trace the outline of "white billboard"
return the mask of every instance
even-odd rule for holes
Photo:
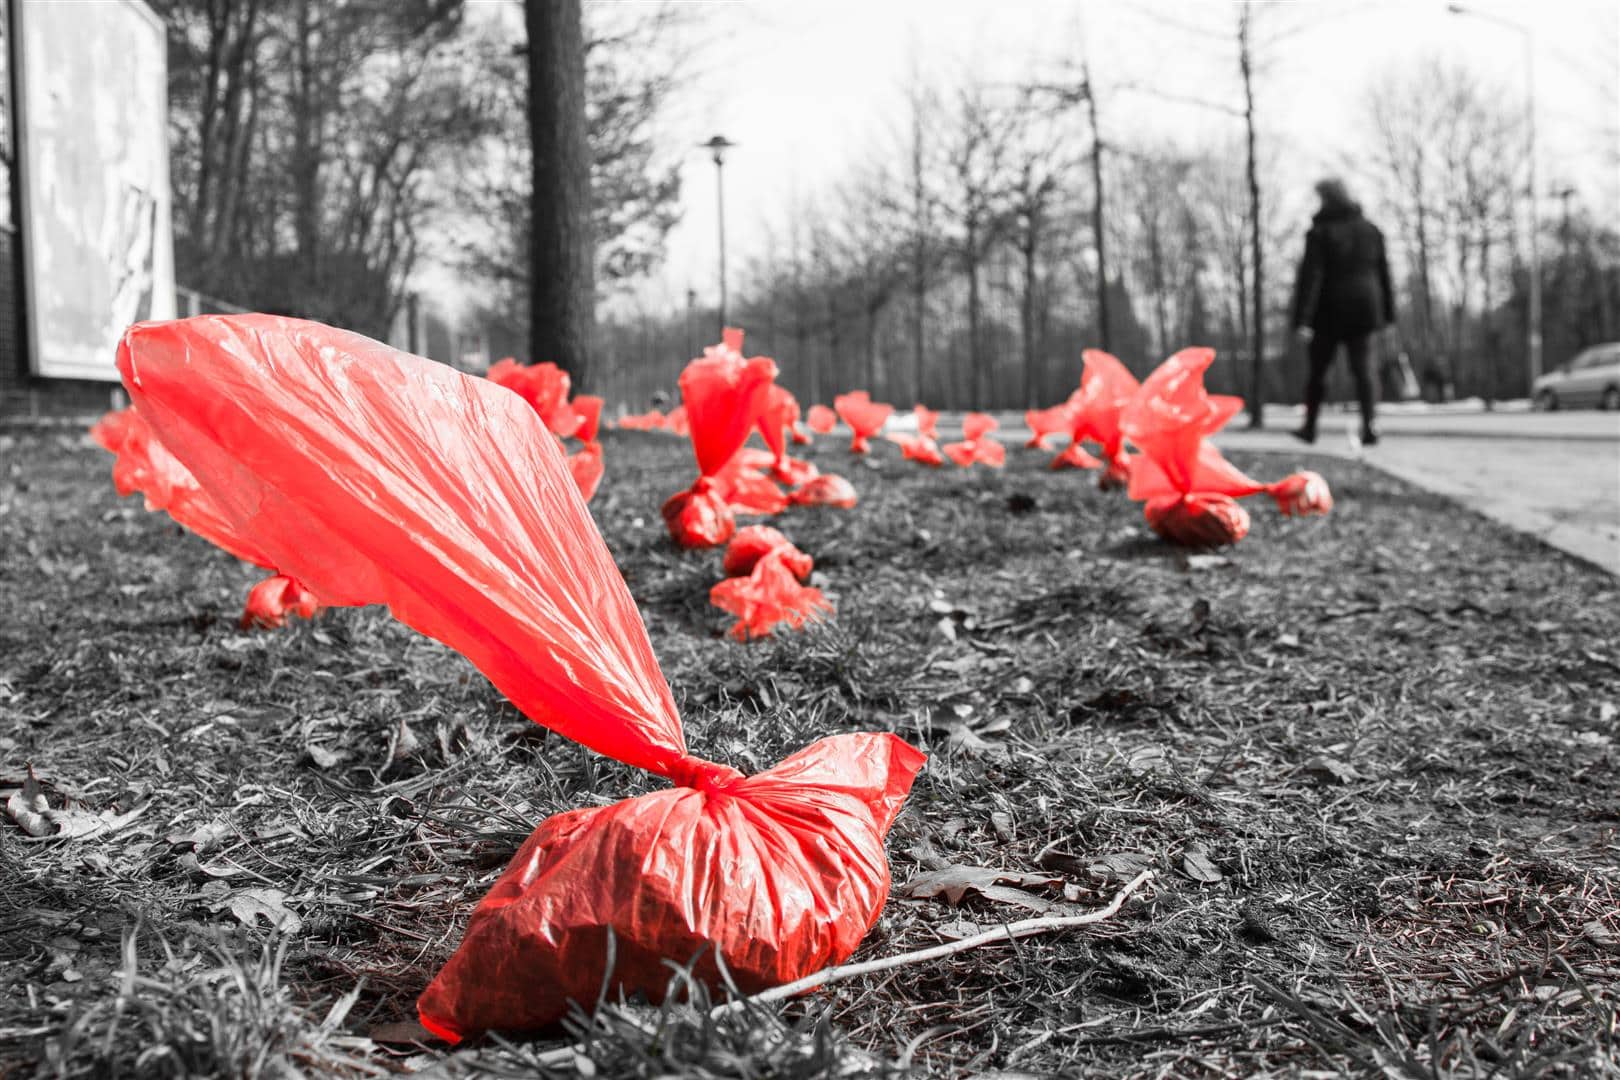
[[[16,5],[15,41],[20,45],[17,107],[27,319],[33,371],[41,376],[116,380],[115,349],[123,330],[132,322],[175,317],[167,125],[166,43],[163,23],[142,0],[66,3],[59,0],[21,0]]]

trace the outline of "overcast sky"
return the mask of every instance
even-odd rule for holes
[[[1174,104],[1117,86],[1152,84],[1169,93],[1238,102],[1234,3],[1221,0],[687,0],[693,9],[693,81],[667,117],[669,137],[694,147],[685,163],[684,220],[673,236],[669,264],[644,294],[651,307],[682,303],[688,286],[710,299],[716,287],[714,167],[696,144],[719,132],[738,144],[725,165],[732,288],[742,285],[738,270],[758,245],[761,222],[780,221],[792,198],[813,198],[894,138],[905,117],[904,94],[914,64],[938,84],[949,86],[975,71],[992,84],[1013,85],[1032,74],[1057,74],[1064,63],[1087,47],[1106,106],[1104,138],[1162,133],[1215,146],[1239,136],[1242,122],[1210,109]],[[1520,107],[1525,84],[1522,35],[1493,21],[1447,13],[1444,0],[1292,0],[1261,5],[1255,24],[1265,63],[1257,97],[1263,131],[1286,179],[1298,184],[1298,212],[1308,213],[1308,186],[1318,175],[1343,169],[1345,154],[1365,138],[1363,97],[1370,82],[1388,66],[1406,64],[1427,52],[1457,58],[1495,76]],[[1620,0],[1477,0],[1473,9],[1534,27],[1543,188],[1572,183],[1617,219],[1615,170],[1620,114],[1615,78],[1620,68]]]

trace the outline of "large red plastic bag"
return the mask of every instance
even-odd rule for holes
[[[1068,401],[1045,409],[1031,409],[1025,411],[1025,420],[1032,433],[1031,438],[1025,443],[1026,448],[1048,450],[1052,447],[1052,439],[1059,434],[1070,433],[1073,425],[1073,406]]]
[[[535,831],[474,913],[461,948],[422,997],[419,1010],[425,1026],[451,1039],[485,1029],[536,1029],[563,1017],[570,1001],[593,1003],[601,991],[610,930],[615,963],[609,994],[639,990],[658,1002],[672,976],[667,961],[696,962],[695,975],[713,987],[722,985],[713,954],[720,952],[730,976],[745,993],[780,984],[846,959],[882,909],[890,883],[882,842],[923,756],[891,735],[842,735],[816,742],[765,773],[745,778],[721,766],[680,777],[680,786],[604,807],[557,815]]]
[[[850,510],[857,504],[857,492],[851,483],[844,477],[834,474],[821,474],[811,478],[792,492],[789,497],[792,504],[804,506],[826,506]]]
[[[991,435],[999,426],[999,422],[991,415],[980,412],[970,412],[964,416],[963,425],[964,440],[944,445],[942,452],[960,467],[969,467],[976,463],[999,468],[1005,464],[1005,447]]]
[[[759,421],[778,368],[767,357],[744,358],[741,353],[742,331],[727,327],[722,344],[707,348],[703,356],[690,362],[679,377],[683,406],[700,475],[691,489],[673,496],[664,506],[663,515],[676,544],[688,548],[711,546],[725,542],[735,530],[732,501],[761,508],[756,512],[777,512],[766,507],[767,494],[755,480],[735,474],[721,476]]]
[[[141,491],[148,511],[167,513],[176,523],[237,558],[266,569],[273,569],[271,558],[247,535],[242,534],[180,461],[166,450],[135,407],[104,414],[89,430],[93,441],[115,455],[114,484],[121,497]],[[240,621],[241,628],[280,628],[289,612],[309,619],[319,610],[320,602],[298,581],[278,574],[262,580],[249,592]]]
[[[824,405],[814,403],[807,412],[806,417],[807,426],[813,431],[819,434],[828,434],[834,430],[838,419],[833,410]]]
[[[712,587],[710,597],[713,604],[737,617],[738,621],[731,629],[731,636],[743,641],[768,636],[780,625],[796,629],[811,619],[832,610],[819,589],[801,584],[795,557],[802,557],[802,553],[790,545],[769,550],[755,562],[747,575],[729,577]]]
[[[763,525],[751,525],[739,530],[728,544],[724,553],[722,565],[726,575],[735,577],[749,574],[762,557],[776,551],[784,552],[784,562],[797,578],[806,581],[813,569],[813,562],[810,556],[801,551],[777,529]]]
[[[1052,462],[1052,467],[1105,468],[1098,484],[1105,488],[1123,486],[1128,482],[1130,460],[1124,446],[1124,435],[1120,426],[1123,411],[1135,397],[1140,387],[1138,381],[1115,356],[1101,350],[1089,349],[1083,352],[1083,370],[1080,388],[1070,399],[1072,425],[1070,446]],[[1086,439],[1094,440],[1102,449],[1102,461],[1087,455],[1079,444]]]
[[[870,447],[870,439],[881,432],[893,410],[891,405],[871,401],[868,391],[856,391],[836,396],[834,407],[838,417],[852,430],[851,452],[866,453]]]
[[[607,989],[659,994],[669,975],[663,959],[685,964],[706,949],[699,973],[719,984],[710,956],[718,949],[738,983],[758,986],[802,976],[847,957],[880,911],[889,884],[882,839],[924,758],[893,735],[844,735],[813,744],[766,774],[743,780],[732,770],[688,755],[679,718],[636,608],[550,433],[524,401],[492,384],[343,331],[271,316],[205,316],[130,328],[118,353],[125,385],[159,437],[242,531],[255,536],[276,564],[330,603],[387,605],[398,619],[464,653],[522,712],[560,734],[618,760],[666,776],[681,786],[604,808],[561,815],[542,824],[475,916],[466,940],[420,1002],[423,1024],[451,1038],[485,1028],[531,1028],[559,1019],[570,997],[588,1006],[604,983],[607,928],[614,934],[617,960]]]

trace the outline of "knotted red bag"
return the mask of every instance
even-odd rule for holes
[[[852,431],[851,451],[855,453],[866,453],[870,448],[870,439],[881,431],[893,411],[892,405],[873,402],[866,390],[838,395],[835,399],[834,408],[838,416]]]
[[[706,348],[704,356],[690,362],[679,377],[684,413],[701,476],[691,488],[669,498],[661,510],[674,542],[685,548],[710,547],[725,543],[736,529],[727,486],[718,477],[746,441],[763,411],[767,392],[778,371],[773,361],[766,357],[742,358],[742,330],[726,328],[722,344]]]
[[[813,570],[813,560],[773,527],[755,525],[740,530],[727,547],[722,565],[729,578],[711,588],[711,602],[739,618],[730,633],[739,640],[768,636],[779,624],[796,628],[815,615],[832,610],[819,589],[802,585]]]
[[[1051,468],[1103,468],[1098,484],[1105,489],[1122,486],[1128,483],[1130,460],[1124,446],[1124,435],[1120,426],[1123,411],[1135,397],[1140,387],[1138,381],[1115,356],[1101,350],[1089,349],[1083,352],[1083,369],[1080,387],[1071,398],[1071,445],[1053,460]],[[1086,438],[1095,441],[1102,449],[1102,461],[1087,453],[1080,445]]]
[[[386,604],[397,619],[463,653],[523,712],[559,734],[620,761],[669,777],[677,786],[608,806],[559,814],[540,825],[472,916],[464,941],[418,1003],[423,1024],[450,1040],[487,1028],[532,1029],[558,1020],[571,1000],[590,1005],[600,989],[660,997],[670,975],[664,961],[697,962],[698,977],[718,985],[717,952],[740,987],[754,989],[791,980],[848,957],[881,911],[890,883],[882,842],[924,758],[892,734],[851,734],[822,739],[755,777],[687,755],[680,720],[635,606],[552,437],[528,405],[491,384],[350,333],[296,320],[249,314],[136,325],[125,334],[118,357],[124,384],[154,429],[241,533],[252,534],[275,561],[333,604]]]
[[[998,468],[1003,466],[1005,461],[1005,447],[991,435],[999,426],[999,421],[988,414],[980,412],[969,412],[963,419],[963,441],[944,444],[943,453],[960,467],[970,467],[976,463]]]
[[[1071,402],[1066,401],[1045,409],[1031,409],[1025,411],[1025,420],[1032,433],[1024,447],[1031,449],[1051,450],[1053,444],[1051,440],[1057,435],[1070,432],[1072,428],[1074,407]]]

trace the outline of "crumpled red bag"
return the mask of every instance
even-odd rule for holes
[[[237,558],[265,569],[274,569],[272,560],[249,536],[241,533],[180,461],[166,450],[134,406],[106,414],[93,425],[89,434],[98,445],[115,455],[114,484],[120,497],[141,491],[148,511],[165,513],[176,523]],[[319,602],[302,584],[284,575],[274,574],[250,590],[239,625],[243,628],[281,628],[289,611],[309,619],[319,610]]]
[[[810,556],[796,548],[786,536],[773,527],[764,525],[750,525],[739,530],[728,544],[724,553],[722,565],[724,573],[731,577],[748,575],[761,558],[774,551],[785,551],[784,562],[799,580],[807,580],[813,569],[813,561]]]
[[[836,426],[838,418],[831,408],[820,404],[812,404],[808,410],[806,416],[806,424],[814,432],[818,434],[830,434]]]
[[[809,558],[784,538],[782,543],[765,551],[756,558],[745,575],[728,577],[711,588],[710,597],[714,605],[737,617],[738,621],[729,631],[740,642],[770,636],[779,625],[797,629],[812,618],[832,610],[819,589],[800,584],[810,571]]]
[[[684,438],[690,436],[690,423],[685,405],[676,405],[664,418],[662,429],[679,437]]]
[[[856,391],[836,396],[834,407],[838,417],[852,430],[851,452],[856,453],[866,453],[870,448],[870,439],[881,431],[893,411],[893,405],[873,402],[867,391]]]
[[[642,414],[628,414],[622,417],[617,422],[617,426],[621,429],[646,431],[663,430],[666,419],[663,413],[656,409],[652,409]]]
[[[240,622],[242,629],[255,628],[278,629],[284,626],[288,614],[296,614],[306,619],[313,618],[320,608],[319,600],[296,579],[277,574],[260,581],[249,593]]]
[[[744,358],[741,353],[743,331],[726,327],[721,345],[712,346],[686,366],[679,379],[685,416],[700,474],[692,487],[671,497],[663,506],[663,517],[676,544],[688,548],[715,546],[725,542],[735,530],[732,499],[755,501],[767,496],[754,480],[738,473],[721,475],[758,423],[778,368],[769,357]]]
[[[1025,448],[1047,450],[1052,449],[1052,439],[1059,434],[1069,433],[1072,429],[1074,406],[1066,401],[1044,409],[1030,409],[1025,412],[1025,420],[1032,433],[1031,437],[1025,444]]]
[[[761,436],[772,455],[768,470],[774,479],[791,487],[801,484],[819,472],[813,463],[794,458],[787,453],[788,436],[792,434],[794,442],[809,442],[808,438],[799,438],[796,426],[800,413],[799,403],[786,388],[774,383],[768,389],[759,424]]]
[[[1088,349],[1083,352],[1083,369],[1080,387],[1069,400],[1071,411],[1071,445],[1050,463],[1052,468],[1103,468],[1098,485],[1105,489],[1125,486],[1129,481],[1130,458],[1125,448],[1120,422],[1124,410],[1136,396],[1140,387],[1138,381],[1116,357],[1102,350]],[[1101,461],[1087,453],[1079,444],[1088,438],[1101,446]]]
[[[1144,503],[1144,514],[1154,531],[1171,542],[1200,546],[1235,543],[1248,533],[1249,514],[1233,500],[1261,492],[1272,492],[1284,513],[1326,513],[1332,497],[1320,475],[1296,474],[1270,486],[1252,479],[1224,458],[1206,438],[1222,428],[1244,405],[1239,397],[1207,394],[1202,375],[1215,358],[1213,349],[1197,348],[1179,351],[1151,374],[1121,416],[1121,430],[1142,453],[1132,463],[1128,495]]]
[[[569,404],[580,419],[580,425],[573,435],[584,443],[591,444],[597,441],[604,404],[604,399],[595,395],[576,395]]]
[[[605,470],[600,442],[589,441],[579,450],[568,456],[568,463],[570,472],[583,498],[588,502],[593,500],[603,478]]]
[[[963,422],[964,440],[947,444],[943,448],[944,454],[960,467],[970,467],[976,463],[999,468],[1005,464],[1005,447],[990,434],[999,428],[999,422],[994,417],[982,412],[971,412],[965,415]]]
[[[813,477],[791,492],[789,498],[792,505],[811,506],[825,506],[850,510],[857,504],[857,492],[849,480],[836,474],[820,474]]]
[[[542,822],[472,916],[463,943],[418,1002],[423,1025],[451,1041],[483,1029],[534,1029],[559,1020],[571,999],[589,1007],[605,982],[608,992],[663,994],[671,962],[697,961],[697,977],[719,986],[716,951],[744,990],[782,983],[847,958],[880,913],[890,885],[882,841],[924,758],[892,734],[852,734],[823,739],[753,778],[688,755],[679,719],[638,612],[551,435],[530,407],[489,383],[346,332],[296,320],[249,314],[138,324],[125,333],[118,360],[124,384],[161,440],[213,496],[238,532],[253,535],[272,559],[331,604],[387,604],[397,619],[465,654],[520,710],[565,738],[673,781],[678,786],[604,807],[567,812]],[[611,933],[616,962],[604,971]]]
[[[772,516],[785,510],[789,504],[789,497],[772,478],[771,468],[774,463],[769,454],[743,447],[713,478],[715,489],[734,515],[747,514]]]
[[[549,361],[534,365],[521,365],[514,358],[506,357],[492,365],[485,376],[491,381],[512,390],[528,401],[552,431],[562,439],[578,434],[585,418],[570,405],[571,378],[565,371]]]
[[[916,461],[921,464],[929,466],[941,466],[944,460],[939,446],[933,437],[921,434],[913,435],[898,434],[889,436],[891,440],[901,447],[903,459]]]

